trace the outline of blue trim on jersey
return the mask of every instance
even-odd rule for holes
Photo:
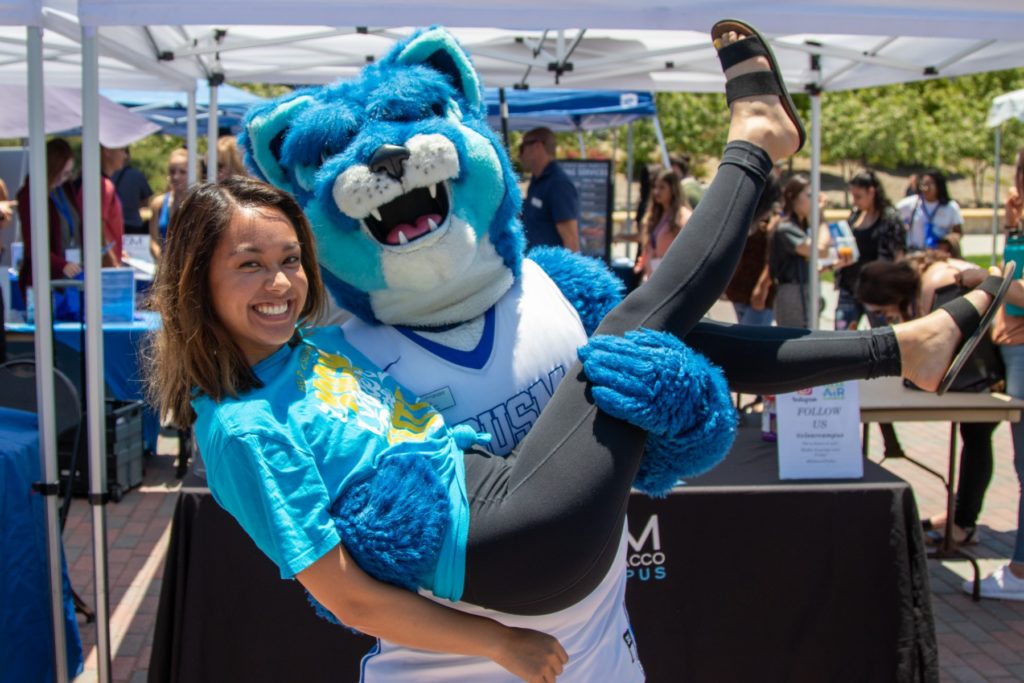
[[[396,325],[395,329],[410,340],[432,353],[449,362],[476,370],[482,369],[487,363],[493,351],[496,323],[495,307],[486,310],[485,317],[485,324],[481,340],[473,350],[463,351],[449,347],[431,340],[424,338],[408,327]]]
[[[359,681],[362,683],[365,679],[365,672],[368,660],[380,654],[381,650],[381,641],[378,637],[374,646],[362,657],[360,664],[360,674]]]

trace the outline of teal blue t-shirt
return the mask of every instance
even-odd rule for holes
[[[414,453],[430,461],[451,501],[448,530],[433,574],[423,585],[440,597],[458,601],[463,589],[469,516],[462,452],[438,412],[400,385],[351,346],[339,328],[324,328],[307,335],[299,343],[286,345],[253,368],[264,386],[218,403],[203,395],[192,402],[197,415],[194,431],[206,467],[210,489],[217,502],[232,514],[264,553],[277,564],[284,579],[295,576],[340,543],[340,537],[330,516],[331,505],[347,487],[371,476],[382,458],[393,453]]]

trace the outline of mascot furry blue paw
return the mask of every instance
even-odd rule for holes
[[[417,32],[351,81],[298,91],[250,110],[242,139],[248,163],[263,179],[293,193],[300,200],[316,234],[324,278],[337,303],[357,317],[344,325],[347,338],[378,365],[440,410],[450,425],[462,424],[492,436],[490,450],[505,455],[525,436],[601,318],[621,297],[621,284],[601,263],[558,249],[544,249],[524,259],[517,180],[504,148],[487,125],[480,81],[467,55],[447,31],[434,27]],[[730,447],[736,422],[720,372],[676,340],[643,334],[604,342],[584,353],[587,374],[600,388],[593,393],[602,408],[651,432],[640,486],[658,496],[680,478],[712,467]],[[659,380],[637,390],[637,362]]]

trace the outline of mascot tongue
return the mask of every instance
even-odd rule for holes
[[[441,222],[441,216],[438,214],[430,214],[417,217],[414,225],[404,223],[400,223],[396,225],[388,232],[385,243],[395,245],[401,244],[399,232],[403,233],[407,241],[411,241],[429,232],[430,228],[428,224],[428,220],[433,220],[436,226]]]

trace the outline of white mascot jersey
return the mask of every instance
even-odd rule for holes
[[[473,350],[462,351],[403,328],[368,325],[354,318],[342,327],[350,342],[397,381],[431,403],[443,414],[448,425],[465,423],[493,438],[487,450],[506,456],[530,430],[562,378],[576,362],[576,349],[586,343],[586,334],[575,310],[537,264],[524,258],[521,277],[484,317],[482,338]],[[491,611],[466,603],[439,602],[465,612],[484,615],[511,626],[529,627],[557,637],[571,658],[558,683],[590,683],[594,681],[639,682],[644,679],[626,608],[623,602],[626,562],[615,562],[597,588],[581,602],[553,615],[522,617]],[[416,650],[382,640],[363,660],[362,683],[434,682],[491,683],[520,680],[490,660]],[[625,558],[628,531],[624,526],[618,557]]]
[[[507,455],[532,427],[560,381],[576,360],[576,349],[587,342],[586,334],[575,310],[539,266],[529,259],[524,259],[521,276],[504,296],[484,316],[482,338],[474,350],[461,351],[405,328],[369,325],[355,318],[342,326],[347,339],[373,362],[440,411],[450,426],[466,423],[478,431],[493,435],[487,450],[499,455]]]

